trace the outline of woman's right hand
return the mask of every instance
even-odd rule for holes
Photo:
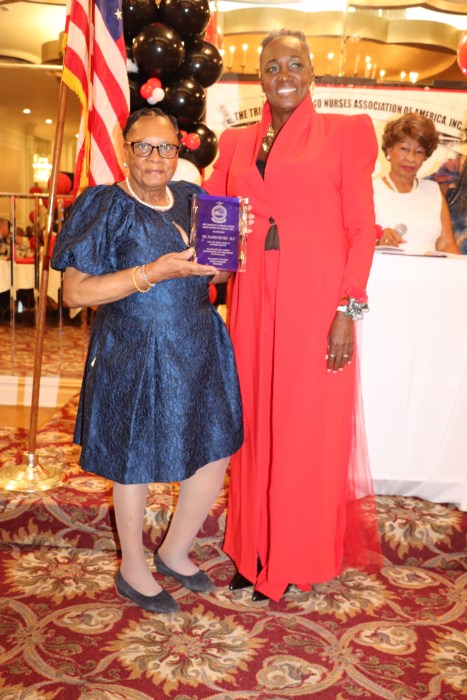
[[[398,247],[400,243],[405,243],[406,241],[403,237],[398,234],[394,229],[390,228],[386,228],[382,230],[381,238],[377,242],[377,246],[387,246]]]
[[[131,268],[101,275],[93,275],[84,273],[73,267],[68,267],[65,272],[63,280],[63,297],[65,305],[73,308],[111,303],[127,297],[137,291],[134,282],[135,278],[143,289],[146,285],[145,281],[141,276],[141,270],[137,271],[138,276],[134,278],[132,271],[136,268]],[[152,262],[146,264],[145,268],[147,278],[151,283],[155,283],[170,279],[192,276],[199,276],[214,277],[218,272],[216,267],[208,265],[201,265],[192,261],[194,250],[190,248],[182,252],[166,254]]]
[[[165,280],[177,278],[182,278],[190,276],[206,276],[211,277],[215,275],[219,272],[214,266],[208,265],[202,265],[193,261],[194,252],[193,248],[189,248],[183,252],[166,254],[154,261],[146,264],[146,275],[151,283],[157,283]]]

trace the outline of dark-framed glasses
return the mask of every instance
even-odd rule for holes
[[[125,143],[130,145],[135,156],[140,157],[147,157],[151,155],[154,149],[156,149],[160,157],[170,159],[176,157],[181,145],[164,143],[157,145],[153,145],[147,142],[139,141],[129,142],[125,141]]]

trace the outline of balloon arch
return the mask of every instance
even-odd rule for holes
[[[214,84],[222,75],[223,65],[221,54],[214,44],[206,40],[206,34],[211,18],[208,0],[161,0],[158,5],[155,0],[123,0],[122,7],[130,90],[130,110],[134,111],[147,106],[156,104],[164,111],[177,119],[182,136],[180,159],[193,163],[200,171],[213,161],[217,153],[217,139],[215,133],[203,123],[206,110],[206,96],[205,89]]]

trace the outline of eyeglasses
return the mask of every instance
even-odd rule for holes
[[[162,143],[158,145],[153,145],[147,142],[125,142],[125,143],[131,146],[134,155],[138,157],[148,157],[152,154],[154,149],[156,149],[160,157],[164,158],[171,159],[176,157],[180,148],[180,145]]]

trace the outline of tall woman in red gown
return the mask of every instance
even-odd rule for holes
[[[235,276],[231,312],[231,332],[240,378],[244,413],[245,443],[231,462],[231,486],[224,548],[238,569],[230,588],[254,585],[253,599],[269,598],[279,600],[290,582],[307,591],[313,583],[333,579],[345,565],[364,564],[368,546],[362,535],[360,515],[373,511],[364,497],[370,486],[369,474],[357,475],[364,449],[356,443],[359,431],[357,363],[354,358],[354,323],[365,301],[365,289],[376,241],[371,177],[377,155],[376,137],[369,117],[316,114],[309,91],[314,77],[309,48],[303,33],[281,30],[265,37],[261,58],[261,82],[266,97],[261,122],[244,129],[229,129],[220,137],[220,154],[206,188],[210,194],[249,197],[255,219],[253,231],[248,235],[247,270]],[[366,523],[366,535],[376,535],[370,524]]]

